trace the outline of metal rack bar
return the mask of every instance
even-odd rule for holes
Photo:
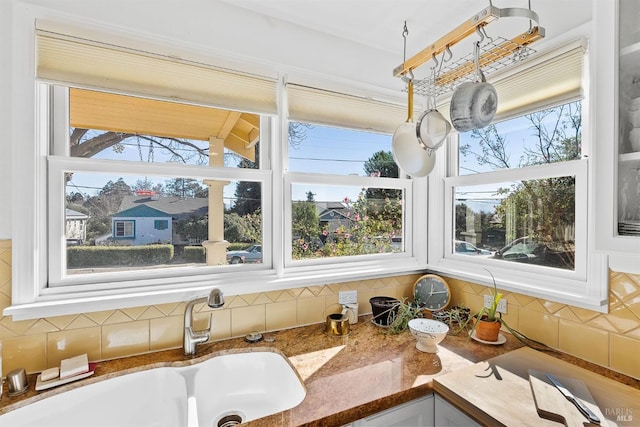
[[[505,8],[501,9],[491,5],[476,14],[453,30],[394,69],[392,74],[396,77],[401,77],[420,66],[467,37],[483,26],[504,17],[522,17],[538,23],[538,15],[530,9],[516,8]],[[485,65],[510,55],[520,46],[525,46],[545,36],[544,28],[536,25],[512,40],[516,45],[505,46],[505,52],[485,53],[484,57]],[[466,72],[453,70],[452,73],[459,77],[470,73]]]
[[[479,63],[481,69],[488,65],[507,57],[511,55],[518,49],[534,42],[544,37],[544,28],[540,33],[541,27],[533,27],[532,29],[525,32],[516,37],[497,46],[490,50],[483,53],[479,58]],[[469,61],[455,69],[441,75],[436,78],[435,85],[444,85],[449,84],[475,71],[475,65],[474,61]]]

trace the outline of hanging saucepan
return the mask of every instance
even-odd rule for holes
[[[495,88],[489,83],[487,83],[485,77],[480,68],[479,63],[479,48],[480,42],[476,42],[474,46],[475,67],[477,80],[473,82],[465,82],[459,85],[452,97],[450,107],[450,116],[453,127],[460,132],[464,132],[485,127],[490,124],[496,113],[498,100]]]
[[[409,79],[408,86],[408,116],[407,121],[398,127],[394,133],[392,141],[392,150],[393,158],[400,168],[408,174],[414,177],[422,177],[427,175],[433,170],[435,163],[435,154],[430,150],[426,150],[421,147],[417,140],[416,133],[416,126],[412,119],[413,117],[413,81]]]

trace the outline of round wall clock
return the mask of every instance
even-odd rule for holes
[[[425,309],[431,311],[441,310],[449,304],[451,298],[451,294],[449,286],[443,278],[434,274],[426,274],[418,279],[414,285],[414,302]]]

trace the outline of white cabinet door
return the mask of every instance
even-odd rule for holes
[[[464,413],[455,407],[438,395],[435,395],[435,411],[434,422],[436,427],[480,427],[480,425]]]
[[[353,423],[353,427],[429,427],[434,426],[434,398],[432,394],[406,403],[379,413]]]

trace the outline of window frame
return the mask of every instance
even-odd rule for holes
[[[361,260],[366,258],[370,259],[374,258],[381,261],[393,259],[409,258],[413,257],[413,216],[408,216],[407,212],[413,212],[413,180],[406,178],[390,178],[323,174],[292,172],[284,174],[284,200],[286,201],[284,211],[284,224],[286,225],[284,230],[285,268],[310,265],[344,264]],[[367,187],[403,190],[404,195],[403,202],[403,228],[404,250],[400,253],[373,254],[311,259],[294,260],[292,256],[292,231],[291,226],[292,216],[291,187],[295,184],[327,185],[361,187]]]
[[[12,247],[13,258],[12,303],[3,313],[19,320],[184,301],[203,294],[214,285],[232,295],[293,288],[301,286],[329,284],[347,280],[359,280],[422,272],[426,267],[426,247],[412,245],[413,256],[394,257],[381,261],[378,257],[302,266],[284,267],[284,240],[275,236],[284,236],[283,209],[285,205],[283,189],[287,141],[286,98],[286,78],[277,79],[278,114],[264,116],[265,111],[255,111],[261,115],[260,136],[268,141],[261,152],[261,170],[242,170],[234,168],[202,168],[192,175],[204,178],[259,181],[263,183],[263,246],[271,249],[263,252],[263,264],[244,265],[242,270],[224,267],[212,274],[189,271],[174,272],[166,271],[107,273],[103,279],[88,283],[82,275],[67,278],[69,286],[48,286],[63,276],[61,263],[54,269],[49,267],[47,254],[64,251],[64,239],[50,239],[50,233],[64,237],[64,199],[54,194],[64,194],[63,170],[68,169],[80,172],[139,173],[135,164],[108,160],[94,160],[88,168],[85,159],[65,157],[66,152],[50,151],[47,142],[68,132],[68,121],[59,109],[49,109],[53,90],[37,81],[28,73],[21,73],[15,80],[12,90],[18,100],[14,112],[14,138],[31,143],[15,145],[13,160],[22,167],[13,169],[14,195],[21,194],[19,200],[14,197],[12,230],[21,230],[20,237],[15,232]],[[17,19],[25,25],[15,27],[14,65],[22,69],[36,69],[34,24],[38,12],[21,10]],[[153,174],[172,177],[182,175],[176,168],[165,164],[151,164],[147,167]],[[412,181],[414,195],[427,192],[426,178]],[[424,198],[408,211],[407,216],[411,217],[427,210]],[[245,64],[235,69],[251,73],[255,65]],[[426,235],[426,224],[414,228],[414,232]],[[164,51],[152,40],[144,40],[146,46],[156,46],[159,52]],[[181,46],[187,59],[190,55],[189,47]],[[149,97],[148,94],[127,93],[127,95]],[[396,108],[404,110],[399,96]],[[209,105],[216,108],[230,108],[223,105]],[[130,37],[135,46],[138,35]],[[123,35],[119,33],[115,38],[120,42]],[[214,64],[217,58],[207,58]],[[57,24],[64,28],[63,19]],[[351,89],[345,86],[346,94]],[[202,58],[198,52],[194,57]]]
[[[608,281],[607,256],[594,252],[593,231],[588,219],[593,218],[592,179],[592,169],[588,155],[591,143],[589,129],[584,125],[582,140],[582,158],[578,160],[467,175],[457,175],[459,134],[454,132],[448,139],[446,158],[436,169],[441,185],[435,184],[435,179],[430,186],[430,205],[441,204],[444,208],[439,212],[430,211],[429,264],[435,271],[475,283],[493,286],[493,281],[487,270],[493,274],[497,285],[500,289],[569,304],[602,312],[607,311],[608,293],[602,284]],[[518,181],[529,179],[549,178],[572,175],[576,177],[575,207],[576,211],[576,263],[574,271],[541,266],[533,266],[516,263],[496,262],[491,260],[455,254],[452,247],[455,234],[455,222],[454,189],[459,186]],[[534,105],[529,112],[539,110],[575,100],[571,98],[546,106]],[[588,102],[583,102],[583,118],[588,113]],[[517,116],[526,115],[527,111],[518,110]]]

